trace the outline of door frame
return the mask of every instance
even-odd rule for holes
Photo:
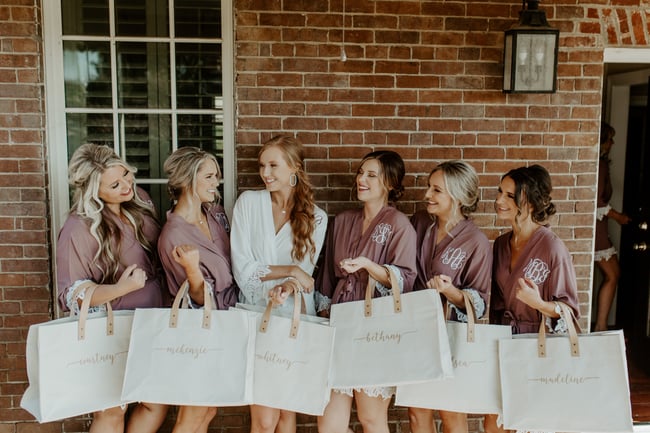
[[[612,107],[630,107],[630,86],[647,83],[647,78],[650,73],[650,48],[639,49],[619,48],[605,48],[603,58],[605,64],[647,64],[648,68],[638,71],[617,73],[604,76],[603,115],[603,119],[611,125],[616,131],[615,141],[618,145],[613,146],[610,156],[612,162],[610,166],[610,173],[613,189],[613,194],[610,202],[615,209],[622,209],[623,201],[628,120],[629,113],[627,109],[612,109]],[[609,232],[612,243],[619,251],[621,234],[621,227],[613,221],[609,221]],[[590,316],[593,314],[597,299],[598,277],[596,266],[592,266],[592,291]],[[617,308],[615,296],[611,309],[608,323],[613,324]]]

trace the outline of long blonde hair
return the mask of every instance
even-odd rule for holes
[[[74,191],[71,213],[75,213],[88,222],[91,236],[98,242],[98,250],[94,258],[95,263],[99,267],[103,274],[101,283],[115,283],[119,277],[118,272],[120,265],[119,249],[121,245],[122,235],[104,202],[99,196],[100,183],[102,174],[108,169],[115,166],[121,166],[133,173],[138,170],[124,162],[110,147],[88,143],[79,147],[73,154],[68,167],[68,180]],[[154,248],[146,238],[142,229],[145,217],[150,217],[153,221],[158,222],[152,207],[140,199],[134,190],[134,197],[129,201],[121,204],[121,212],[133,228],[136,238],[150,257],[153,263],[156,263]]]
[[[258,159],[267,148],[275,147],[281,150],[285,160],[291,169],[295,170],[296,184],[293,188],[293,206],[290,212],[290,222],[293,234],[292,259],[300,261],[309,253],[311,261],[315,262],[316,246],[312,236],[315,227],[314,202],[312,186],[304,169],[304,150],[302,145],[296,138],[285,135],[278,135],[264,143],[258,155]]]

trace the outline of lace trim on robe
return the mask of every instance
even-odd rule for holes
[[[474,307],[476,318],[479,319],[484,316],[485,310],[485,303],[483,299],[477,290],[471,288],[461,289],[469,294],[472,300],[472,303]],[[458,307],[451,303],[448,304],[456,311],[456,316],[459,322],[467,323],[467,314],[460,310]]]
[[[80,311],[80,304],[83,300],[85,296],[86,289],[80,291],[78,295],[73,299],[74,290],[82,284],[88,281],[93,281],[86,278],[86,280],[78,280],[73,283],[68,289],[66,296],[66,304],[70,312],[70,315],[73,316],[79,315]],[[101,312],[105,312],[106,308],[104,304],[97,306],[90,306],[88,312],[90,313]]]
[[[404,292],[403,291],[404,282],[402,274],[400,270],[396,265],[386,264],[385,267],[389,267],[395,274],[398,280],[400,293]],[[376,283],[376,288],[379,292],[381,296],[392,296],[392,289],[384,286],[379,282]]]
[[[604,207],[598,207],[596,210],[596,216],[598,221],[602,221],[604,217],[608,214],[611,209],[611,207],[609,204]]]
[[[396,387],[375,387],[351,388],[353,387],[345,388],[334,388],[333,390],[338,393],[353,397],[353,391],[366,393],[365,394],[370,397],[381,397],[384,401],[392,398],[396,391]]]
[[[617,254],[617,249],[613,246],[604,250],[595,251],[594,256],[594,261],[607,261],[612,257]]]
[[[264,297],[266,294],[261,292],[259,288],[263,283],[260,279],[267,275],[272,271],[268,265],[264,265],[257,268],[248,279],[245,284],[245,289],[247,290],[242,290],[242,292],[246,298],[246,303],[255,305],[260,297]]]
[[[314,294],[314,298],[316,310],[316,312],[326,311],[330,309],[331,305],[331,299],[321,293],[315,290]]]

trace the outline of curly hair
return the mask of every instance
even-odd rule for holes
[[[463,161],[457,160],[449,160],[438,165],[429,173],[429,178],[435,173],[439,171],[442,173],[448,193],[452,199],[454,205],[453,209],[454,215],[459,208],[462,216],[466,218],[477,209],[479,198],[479,181],[478,176],[474,168],[469,164]]]
[[[286,135],[277,135],[264,143],[258,154],[258,161],[265,150],[271,147],[275,147],[282,151],[285,161],[291,169],[295,171],[296,183],[293,189],[293,204],[290,214],[290,220],[293,236],[292,258],[300,262],[308,253],[312,262],[315,262],[316,245],[312,237],[316,223],[314,211],[314,198],[312,186],[304,169],[304,149],[300,141],[294,137]]]
[[[359,167],[363,166],[366,161],[374,159],[379,162],[381,173],[380,173],[383,184],[388,189],[388,202],[395,202],[401,197],[404,191],[404,187],[402,184],[405,174],[405,166],[402,157],[396,152],[388,150],[372,151],[365,155],[360,162]]]
[[[73,154],[68,166],[68,177],[69,183],[74,190],[73,201],[71,211],[87,221],[91,235],[98,243],[98,250],[94,258],[103,275],[101,283],[115,283],[119,277],[117,273],[120,266],[120,258],[117,254],[120,249],[122,235],[109,210],[99,195],[102,174],[108,169],[115,166],[122,166],[131,173],[135,173],[137,169],[124,162],[110,147],[88,143],[80,146]],[[121,211],[133,228],[136,238],[146,251],[152,262],[156,263],[154,248],[146,238],[142,229],[145,216],[149,216],[155,223],[159,223],[153,209],[149,204],[141,200],[136,191],[134,180],[134,195],[132,199],[121,204]]]
[[[502,180],[507,177],[513,180],[515,184],[515,193],[514,200],[518,210],[518,216],[521,215],[522,208],[529,205],[531,208],[531,217],[533,221],[541,224],[557,212],[551,196],[552,186],[550,175],[546,169],[540,165],[535,164],[528,167],[521,167],[511,170],[502,176]]]
[[[167,188],[169,196],[172,201],[177,201],[184,190],[194,193],[196,188],[197,174],[202,164],[206,161],[213,161],[217,169],[217,176],[220,182],[222,177],[218,162],[215,156],[199,148],[187,146],[179,148],[168,157],[164,163],[163,168],[168,178],[168,184]],[[220,193],[216,191],[215,201],[221,200]]]

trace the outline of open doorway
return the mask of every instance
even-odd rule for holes
[[[648,85],[650,78],[650,63],[606,63],[604,80],[603,119],[616,129],[615,143],[610,154],[610,171],[613,189],[613,194],[610,203],[613,208],[621,210],[632,218],[632,222],[622,227],[610,220],[609,229],[610,238],[618,251],[621,270],[621,276],[614,304],[610,311],[609,326],[624,329],[629,348],[629,356],[636,360],[646,359],[650,354],[650,235],[650,139],[649,131],[650,115],[648,93]],[[594,295],[592,304],[596,303],[601,276],[596,268],[594,274]],[[650,375],[650,363],[642,362],[638,366],[645,366],[646,373]]]

